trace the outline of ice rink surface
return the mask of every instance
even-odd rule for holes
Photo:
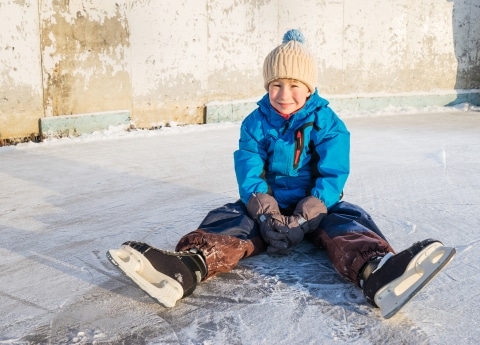
[[[108,131],[72,139],[57,139],[0,148],[0,307],[0,344],[416,344],[477,344],[480,337],[480,116],[478,111],[443,111],[434,113],[411,113],[386,116],[346,117],[345,121],[352,135],[352,171],[345,190],[345,200],[360,205],[369,212],[397,251],[409,246],[416,241],[431,237],[457,248],[457,255],[450,264],[392,319],[385,320],[367,304],[360,290],[343,280],[334,270],[324,252],[307,243],[300,244],[289,257],[275,258],[263,254],[243,260],[233,271],[201,284],[193,295],[179,302],[174,309],[166,309],[155,303],[108,262],[104,252],[128,240],[144,241],[160,248],[172,249],[182,235],[195,229],[209,210],[238,198],[233,166],[233,151],[237,148],[239,123],[167,128],[154,131]]]

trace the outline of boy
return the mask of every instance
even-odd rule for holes
[[[265,59],[263,68],[264,86],[268,92],[258,103],[259,107],[246,117],[241,126],[239,148],[234,154],[235,170],[239,188],[240,200],[211,211],[196,230],[183,236],[178,243],[175,252],[160,250],[141,242],[126,241],[120,249],[107,251],[108,258],[141,288],[165,307],[173,307],[178,300],[191,294],[198,283],[218,274],[232,270],[241,259],[266,251],[272,255],[285,255],[305,238],[325,249],[336,270],[346,279],[362,289],[368,302],[381,308],[382,315],[387,319],[393,315],[438,272],[449,262],[456,249],[444,247],[439,241],[429,239],[416,243],[408,249],[396,254],[369,215],[360,207],[341,200],[345,183],[349,174],[349,158],[350,142],[349,133],[344,124],[328,106],[328,102],[319,96],[315,87],[317,72],[315,59],[303,44],[304,37],[298,30],[290,30],[285,35],[282,44],[274,49]]]

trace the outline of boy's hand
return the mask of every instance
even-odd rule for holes
[[[262,193],[253,193],[246,206],[249,214],[259,225],[259,229],[262,237],[268,245],[267,250],[268,254],[288,254],[288,240],[286,236],[280,232],[276,230],[276,224],[280,224],[284,222],[284,216],[282,216],[277,202],[273,196]]]
[[[264,222],[258,218],[263,215],[280,215],[280,211],[279,206],[277,202],[274,197],[268,194],[260,193],[253,193],[246,205],[249,215],[255,220],[260,223]]]
[[[274,244],[284,253],[287,249],[299,244],[303,239],[305,234],[314,231],[319,228],[321,220],[327,213],[327,209],[322,201],[314,197],[309,196],[303,199],[298,203],[292,216],[283,216],[278,220],[273,221],[274,230],[279,234],[275,236],[279,239]],[[280,244],[278,241],[284,242]]]
[[[269,246],[267,248],[267,253],[274,255],[288,255],[290,250],[289,249],[289,241],[286,234],[281,232],[277,230],[277,227],[284,222],[284,216],[280,215],[267,215],[262,223],[260,223],[260,232],[262,237]]]
[[[277,201],[270,195],[261,193],[252,194],[247,204],[247,210],[250,216],[258,222],[262,237],[268,245],[267,252],[273,254],[287,255],[292,247],[300,243],[306,233],[316,230],[319,226],[322,219],[327,213],[327,209],[322,201],[314,197],[307,197],[303,199],[298,203],[292,216],[283,216],[280,211]]]
[[[267,194],[261,193],[254,193],[250,198],[246,206],[249,214],[259,225],[260,231],[263,238],[270,245],[270,239],[274,240],[274,233],[273,236],[269,236],[268,234],[275,231],[274,223],[282,220],[282,216],[277,202],[273,196]]]
[[[282,235],[278,237],[283,237],[286,243],[288,248],[298,245],[303,239],[306,232],[302,225],[306,224],[306,220],[298,216],[282,216],[282,220],[274,222],[274,229],[278,233]]]
[[[301,199],[298,203],[293,213],[293,216],[302,229],[305,234],[314,231],[318,229],[322,220],[327,214],[327,209],[325,205],[321,200],[311,196]],[[287,224],[291,223],[294,226],[294,221],[290,220]]]
[[[297,216],[281,216],[281,219],[273,221],[274,231],[267,232],[265,236],[268,236],[270,240],[270,245],[267,250],[269,254],[289,255],[291,247],[298,245],[303,239],[306,232],[302,225],[306,223],[306,220]]]

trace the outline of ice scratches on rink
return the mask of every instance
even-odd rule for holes
[[[17,341],[0,341],[3,344],[105,344],[255,344],[269,343],[286,344],[294,343],[303,344],[429,344],[427,337],[419,328],[413,327],[406,314],[400,313],[390,320],[384,320],[378,311],[368,305],[359,289],[343,280],[331,265],[326,253],[306,243],[295,249],[289,257],[273,257],[263,255],[243,260],[239,267],[228,273],[200,285],[192,296],[180,301],[174,309],[164,309],[122,276],[94,289],[80,300],[57,312],[51,323],[37,328]],[[270,314],[272,320],[265,320]],[[112,305],[118,307],[111,311]]]
[[[50,324],[40,326],[18,341],[9,344],[93,344],[113,345],[119,344],[132,345],[158,343],[157,340],[166,341],[174,344],[178,342],[169,325],[151,311],[157,309],[154,305],[149,306],[151,300],[144,300],[142,291],[138,292],[131,286],[125,285],[121,288],[111,292],[97,288],[81,300],[69,306],[62,311],[57,312]],[[108,310],[112,302],[121,307],[114,310]],[[121,295],[131,295],[129,299],[122,298],[122,302],[114,300],[121,299]]]

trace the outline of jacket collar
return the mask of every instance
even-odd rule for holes
[[[288,120],[283,117],[274,109],[270,103],[268,93],[264,95],[258,103],[259,109],[263,114],[268,122],[275,127],[283,127],[287,121],[292,125],[297,121],[301,121],[306,118],[313,112],[324,106],[328,105],[329,103],[327,100],[319,96],[317,90],[309,97],[309,98],[303,107],[296,112],[292,114]]]

